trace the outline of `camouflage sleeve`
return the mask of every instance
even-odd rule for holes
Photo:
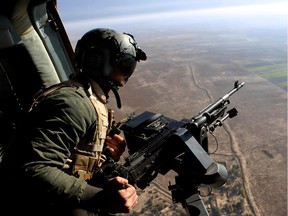
[[[49,96],[36,107],[30,114],[25,131],[25,135],[21,136],[22,142],[21,153],[18,152],[22,162],[23,163],[19,165],[25,169],[25,178],[32,184],[27,184],[32,188],[29,190],[35,192],[40,198],[43,194],[48,201],[72,204],[78,204],[87,183],[63,172],[62,168],[71,154],[72,150],[82,137],[90,130],[95,130],[96,120],[96,114],[92,105],[84,92],[79,89],[64,88]]]

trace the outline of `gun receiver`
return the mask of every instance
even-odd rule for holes
[[[168,186],[172,196],[173,202],[181,202],[190,215],[195,209],[203,215],[208,215],[207,211],[204,206],[198,192],[198,186],[203,184],[215,187],[219,187],[225,184],[228,174],[226,168],[221,164],[214,161],[209,155],[207,132],[213,133],[216,127],[222,126],[224,121],[237,115],[237,110],[234,108],[226,112],[227,107],[230,103],[229,98],[237,91],[244,86],[244,82],[240,83],[236,81],[233,89],[215,102],[210,104],[195,116],[190,119],[175,120],[158,113],[146,111],[133,118],[130,117],[127,121],[117,125],[123,133],[126,140],[129,154],[123,165],[109,159],[104,163],[99,172],[108,178],[114,176],[121,176],[127,178],[131,184],[136,185],[141,189],[145,188],[157,177],[158,173],[165,175],[168,171],[173,170],[179,175],[175,177],[176,184]]]

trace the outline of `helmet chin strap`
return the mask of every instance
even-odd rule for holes
[[[116,85],[115,85],[113,81],[110,81],[109,84],[110,84],[110,88],[113,92],[115,96],[117,104],[117,106],[120,110],[121,108],[121,101],[120,96],[118,92],[119,87]]]

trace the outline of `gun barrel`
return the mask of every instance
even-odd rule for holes
[[[245,85],[245,82],[243,82],[239,84],[239,83],[237,80],[234,85],[234,87],[230,92],[226,94],[223,98],[224,100],[227,96],[227,99],[233,94]]]
[[[214,110],[218,108],[228,102],[228,98],[241,88],[244,86],[245,82],[239,83],[237,80],[234,84],[234,88],[229,92],[227,94],[220,98],[215,102],[209,105],[199,112],[199,113],[196,118],[199,117],[200,117],[205,113],[210,113]]]

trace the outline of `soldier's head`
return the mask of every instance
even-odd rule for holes
[[[123,86],[128,80],[134,71],[137,63],[141,60],[146,60],[146,55],[138,46],[133,36],[127,33],[120,33],[110,29],[102,28],[98,28],[90,31],[83,35],[83,36],[77,43],[75,50],[75,59],[76,67],[88,76],[93,79],[101,85],[108,89],[117,88]]]

